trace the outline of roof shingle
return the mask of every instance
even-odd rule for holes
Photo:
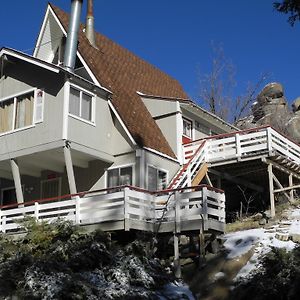
[[[153,119],[140,97],[136,92],[138,91],[147,94],[158,95],[163,97],[188,98],[178,81],[172,78],[155,67],[114,42],[98,32],[95,36],[98,49],[92,47],[83,32],[83,25],[81,25],[80,31],[78,39],[79,43],[78,50],[93,73],[102,86],[106,87],[113,92],[112,98],[112,102],[134,139],[139,146],[144,146],[158,151],[175,158],[173,151],[156,123]],[[53,10],[67,32],[69,15],[57,7],[51,4]]]

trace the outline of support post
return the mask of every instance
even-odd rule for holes
[[[274,217],[275,215],[275,208],[274,193],[273,176],[272,168],[272,164],[268,164],[268,168],[269,186],[269,194],[271,210],[271,217]]]
[[[64,156],[67,174],[69,186],[70,194],[77,194],[77,191],[75,178],[72,160],[70,145],[68,141],[66,141],[66,143],[64,147],[63,148],[64,152]],[[78,224],[80,223],[80,199],[77,195],[75,198],[76,203],[75,206],[75,223]]]
[[[21,180],[19,169],[19,167],[16,161],[17,160],[11,159],[10,161],[13,177],[16,193],[17,201],[20,205],[20,203],[24,203],[23,193],[22,189]]]
[[[176,278],[181,278],[181,267],[180,263],[179,248],[179,236],[174,232],[174,265],[174,273]]]
[[[67,174],[69,186],[70,193],[73,194],[77,194],[77,190],[76,185],[74,173],[72,160],[70,146],[68,142],[69,141],[66,141],[66,145],[63,148],[64,152],[64,156]]]
[[[293,203],[294,199],[294,191],[293,189],[289,191],[290,195],[290,202]],[[292,187],[293,185],[293,175],[291,174],[289,174],[289,187]]]
[[[205,242],[204,229],[203,227],[205,226],[201,226],[200,228],[199,237],[199,260],[200,266],[201,264],[205,259]]]

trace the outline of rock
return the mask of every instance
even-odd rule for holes
[[[260,213],[258,213],[252,216],[251,217],[253,221],[258,221],[262,219],[263,217],[264,216]]]
[[[298,234],[292,233],[294,234],[290,234],[290,238],[292,241],[296,243],[300,243],[300,234]]]
[[[259,220],[259,225],[263,225],[262,226],[267,224],[267,220],[264,218],[263,218]]]
[[[276,233],[275,238],[282,241],[288,241],[289,239],[289,235],[287,234]]]

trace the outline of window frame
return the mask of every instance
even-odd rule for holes
[[[73,118],[89,124],[95,126],[95,115],[96,103],[95,98],[96,100],[96,95],[93,93],[75,84],[71,83],[69,84],[68,99],[69,97],[68,111],[68,115]],[[76,115],[71,113],[70,110],[70,102],[71,90],[72,88],[80,92],[80,97],[79,112],[79,116]],[[86,119],[80,116],[81,115],[82,99],[82,93],[83,93],[91,97],[91,120]]]
[[[108,177],[108,171],[112,170],[119,169],[119,179],[120,177],[120,169],[125,168],[131,167],[132,169],[132,186],[136,185],[135,184],[135,165],[133,162],[132,164],[128,164],[113,166],[106,169],[105,176],[105,186],[108,190],[108,188],[114,188],[112,187],[108,187],[108,182],[109,184]]]
[[[10,100],[13,100],[13,112],[12,125],[12,129],[8,131],[0,133],[0,137],[4,135],[11,134],[11,133],[20,131],[35,127],[36,124],[43,122],[44,112],[45,93],[43,89],[39,89],[36,87],[7,96],[0,99],[0,103]],[[15,128],[15,126],[16,114],[18,97],[31,93],[32,91],[33,93],[33,105],[32,120],[31,125],[26,126],[18,128]],[[37,98],[37,91],[41,91],[43,93],[42,100],[42,117],[40,120],[36,120],[36,112],[37,102],[36,104]]]
[[[192,140],[193,140],[194,132],[194,124],[193,120],[190,119],[183,116],[182,117],[182,134],[183,136]],[[191,127],[191,135],[189,136],[184,133],[184,122],[190,123]]]
[[[169,177],[169,171],[165,169],[161,168],[151,164],[147,164],[146,178],[147,188],[149,191],[149,167],[156,169],[157,173],[157,179],[158,177],[158,172],[160,171],[165,173],[166,175],[166,188],[168,187]],[[156,190],[158,190],[158,183],[157,181]]]

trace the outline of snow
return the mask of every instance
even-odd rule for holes
[[[242,277],[247,277],[253,271],[259,268],[260,264],[260,259],[272,249],[273,247],[286,249],[288,251],[292,250],[295,247],[296,243],[290,240],[289,237],[294,234],[300,234],[300,208],[289,211],[288,216],[289,220],[283,221],[276,225],[272,226],[272,228],[263,228],[253,229],[226,234],[224,237],[226,241],[223,245],[228,252],[227,257],[229,259],[234,259],[238,260],[241,256],[247,253],[252,249],[254,253],[247,263],[240,271],[235,279],[239,279]],[[287,238],[287,242],[277,239],[277,234]]]
[[[187,286],[177,282],[173,283],[170,283],[164,286],[162,290],[157,294],[159,300],[179,299],[194,300],[196,300],[195,299],[192,293]]]

